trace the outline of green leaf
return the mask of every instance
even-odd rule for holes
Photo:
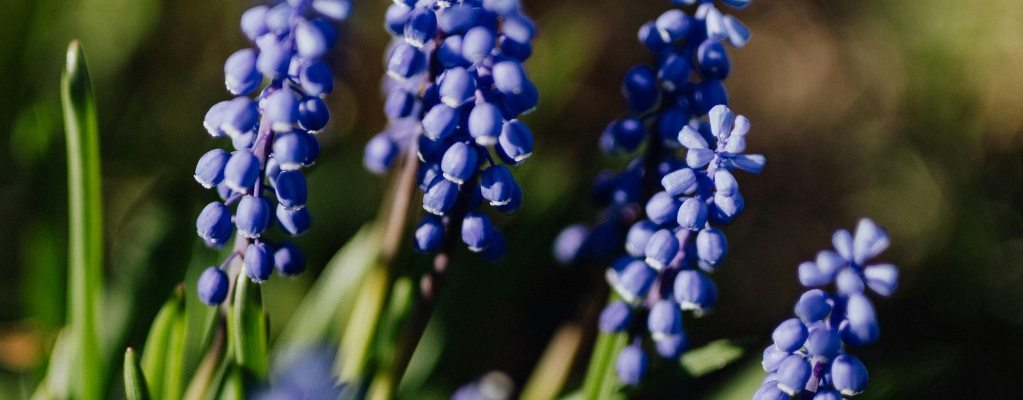
[[[701,347],[687,351],[683,355],[680,360],[681,367],[688,372],[689,376],[696,378],[721,369],[741,359],[746,350],[746,346],[728,339],[722,339],[707,344]]]
[[[170,326],[169,336],[167,342],[166,364],[163,388],[163,399],[176,399],[181,398],[184,382],[184,372],[185,340],[187,329],[187,317],[185,312],[184,289],[180,284],[175,291],[175,296],[180,298],[180,302]]]
[[[124,362],[124,368],[125,392],[127,400],[149,400],[150,398],[145,377],[139,363],[138,357],[135,351],[130,347],[125,351]]]
[[[619,385],[615,369],[617,356],[628,343],[628,334],[624,332],[614,333],[608,333],[600,332],[596,341],[587,372],[583,387],[583,399],[612,399]],[[609,304],[619,299],[617,293],[612,293],[608,301]]]
[[[78,342],[72,340],[73,335],[67,326],[58,333],[50,359],[45,377],[31,398],[35,400],[56,399],[66,399],[71,397],[71,379],[75,371],[75,359],[77,352],[76,346]]]
[[[249,373],[258,378],[265,379],[268,371],[268,357],[267,318],[262,306],[261,297],[261,286],[249,279],[246,274],[242,273],[237,276],[231,308],[228,331],[229,337],[236,363]]]
[[[226,354],[225,334],[224,333],[223,324],[217,324],[216,332],[205,355],[200,362],[184,394],[183,399],[190,400],[199,400],[203,399],[205,394],[213,392],[209,389],[218,386],[223,378],[225,366]]]
[[[378,368],[369,389],[369,398],[378,399],[387,399],[394,398],[394,392],[400,382],[396,382],[392,365],[395,355],[396,347],[402,333],[402,328],[412,307],[416,292],[411,278],[404,276],[396,279],[392,287],[390,296],[375,333],[375,347],[373,356]]]
[[[211,398],[218,400],[242,400],[246,398],[245,391],[246,383],[245,374],[242,367],[229,361],[225,363],[225,368],[223,379],[215,394],[216,396]]]
[[[582,345],[583,328],[577,323],[571,322],[562,325],[553,335],[540,359],[534,368],[521,393],[521,398],[525,400],[538,399],[554,399],[561,392],[571,372],[573,361],[576,357]]]
[[[766,374],[759,360],[750,360],[739,370],[715,390],[705,396],[706,399],[715,400],[723,400],[745,398],[750,398],[761,385]]]
[[[275,343],[275,359],[289,357],[309,347],[332,339],[337,340],[340,336],[340,328],[345,325],[353,311],[359,286],[369,270],[374,264],[380,252],[381,232],[375,225],[365,225],[335,255],[328,263],[318,279],[287,324]]]
[[[370,272],[361,283],[355,303],[357,305],[348,322],[339,348],[340,374],[342,381],[361,382],[365,371],[373,371],[372,357],[374,353],[374,339],[383,314],[391,285],[390,273],[387,267],[379,263]]]
[[[158,313],[149,331],[142,357],[142,368],[148,379],[149,392],[158,395],[172,394],[176,391],[170,387],[175,384],[170,381],[177,375],[178,392],[180,390],[180,378],[181,370],[180,361],[172,361],[172,359],[180,359],[183,353],[180,349],[184,332],[179,332],[184,325],[185,317],[185,303],[183,287],[179,286],[172,294]]]
[[[69,279],[68,312],[73,340],[77,341],[76,354],[77,376],[72,381],[72,392],[75,398],[85,400],[100,399],[103,395],[107,371],[100,355],[98,338],[99,302],[102,293],[103,245],[102,209],[99,140],[99,135],[95,102],[83,53],[78,41],[72,41],[68,48],[66,67],[61,82],[61,91],[67,147],[69,211]]]

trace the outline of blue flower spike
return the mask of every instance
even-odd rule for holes
[[[422,207],[434,217],[424,218],[416,231],[414,243],[418,253],[435,253],[447,248],[443,240],[456,240],[455,233],[461,233],[464,244],[487,260],[500,260],[508,245],[485,209],[487,204],[503,214],[515,213],[522,205],[524,196],[509,167],[520,165],[530,157],[534,149],[533,132],[517,118],[536,107],[540,96],[523,65],[532,53],[532,41],[536,35],[536,25],[524,14],[518,0],[475,0],[429,4],[410,0],[397,0],[385,12],[385,28],[393,35],[382,85],[385,89],[385,113],[389,120],[384,134],[377,135],[366,145],[364,164],[373,173],[382,174],[394,167],[405,151],[417,150],[420,162],[418,186],[424,193]],[[582,248],[581,241],[576,241],[580,246],[565,246],[564,258],[573,258],[571,253]],[[461,224],[460,232],[444,235],[452,222]]]
[[[348,0],[292,0],[271,6],[259,5],[244,11],[238,26],[252,45],[232,53],[224,62],[224,80],[227,91],[234,97],[214,104],[205,115],[202,126],[214,138],[228,136],[236,150],[232,154],[220,149],[210,150],[199,159],[193,176],[200,185],[208,189],[215,188],[223,201],[208,204],[196,219],[197,233],[208,246],[222,249],[237,230],[238,249],[228,260],[239,258],[248,277],[257,283],[268,280],[275,266],[281,275],[295,275],[305,269],[305,259],[298,247],[291,243],[271,244],[260,239],[272,225],[279,226],[285,234],[296,236],[308,230],[311,224],[307,201],[308,191],[306,178],[299,170],[313,165],[319,154],[319,142],[313,134],[327,127],[330,115],[324,97],[334,89],[334,73],[323,59],[337,43],[339,36],[335,23],[346,19],[351,8]],[[206,270],[200,280],[197,293],[205,304],[214,305],[223,301],[230,287],[225,272],[225,266]],[[420,68],[414,61],[409,67]]]
[[[767,163],[763,155],[746,153],[746,137],[752,128],[748,119],[730,110],[724,82],[732,72],[724,42],[739,48],[749,40],[749,30],[732,16],[723,14],[712,0],[672,0],[673,6],[697,6],[695,12],[673,7],[641,27],[636,35],[641,45],[656,54],[654,65],[636,65],[625,72],[621,86],[628,114],[614,119],[599,136],[599,148],[608,155],[634,157],[622,172],[603,172],[593,193],[602,217],[588,231],[588,241],[604,240],[601,246],[581,246],[572,261],[618,259],[605,274],[609,283],[628,306],[650,309],[649,319],[661,315],[666,300],[680,313],[700,317],[716,307],[718,291],[709,275],[724,265],[729,243],[721,226],[733,222],[745,208],[738,171],[760,173]],[[664,358],[676,359],[688,345],[685,330],[666,331],[658,319],[650,319],[645,329],[629,329],[634,340],[646,341]],[[495,69],[493,74],[505,92],[518,88],[515,64]],[[871,274],[879,288],[894,280],[881,268]],[[784,398],[776,383],[764,391],[766,398]],[[750,3],[746,0],[720,1],[727,7],[741,9]],[[661,192],[649,190],[650,181],[660,183]],[[803,346],[797,338],[787,346]],[[609,226],[612,234],[597,235]],[[657,290],[649,289],[655,281]]]
[[[808,398],[830,400],[850,397],[865,391],[868,382],[866,366],[848,351],[852,348],[873,344],[879,339],[880,331],[875,309],[866,292],[867,286],[883,297],[891,296],[897,281],[897,268],[891,264],[874,264],[864,267],[865,263],[880,255],[890,244],[886,231],[869,219],[861,219],[854,234],[846,230],[838,230],[831,238],[836,251],[820,251],[815,260],[799,264],[798,273],[800,282],[807,286],[822,286],[835,282],[836,294],[830,294],[819,288],[810,289],[801,295],[794,310],[797,317],[784,321],[773,333],[774,344],[768,347],[763,354],[763,364],[766,371],[773,374],[778,389],[791,396],[802,392]],[[762,391],[752,397],[758,399]]]

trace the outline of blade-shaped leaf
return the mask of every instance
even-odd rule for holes
[[[69,214],[69,255],[68,314],[73,340],[77,341],[76,352],[77,376],[72,381],[72,392],[76,398],[86,400],[102,398],[107,371],[100,356],[98,337],[98,301],[101,297],[102,285],[103,229],[99,142],[99,135],[95,102],[84,57],[80,44],[76,39],[68,46],[66,67],[61,82],[61,91],[67,147]]]
[[[142,357],[142,368],[147,379],[149,393],[160,395],[174,392],[168,388],[170,384],[168,377],[174,376],[171,358],[180,358],[182,351],[172,345],[172,341],[182,342],[177,337],[185,319],[185,303],[183,287],[179,286],[172,294],[158,313],[149,331]],[[180,376],[180,363],[176,368]],[[182,331],[179,336],[184,336]]]
[[[226,342],[223,321],[217,321],[214,336],[206,353],[200,362],[184,394],[183,399],[190,400],[199,400],[204,399],[205,394],[213,392],[210,388],[219,386],[224,374],[226,354]]]
[[[374,225],[365,225],[349,241],[329,262],[292,317],[275,343],[275,359],[286,359],[301,350],[326,341],[338,340],[340,333],[336,331],[344,325],[353,311],[358,287],[380,253],[380,230]]]
[[[583,397],[587,399],[610,399],[619,387],[615,367],[618,354],[628,343],[628,336],[627,332],[609,333],[601,332],[598,336],[591,358],[583,388]],[[607,303],[611,303],[619,299],[618,294],[612,293]]]
[[[246,274],[239,274],[235,285],[228,330],[231,345],[236,363],[257,378],[266,378],[268,370],[267,350],[268,346],[266,315],[261,303],[261,286],[249,279]]]
[[[683,369],[686,370],[691,377],[696,378],[721,369],[741,359],[746,350],[742,344],[726,339],[722,339],[707,344],[701,347],[686,351],[681,358],[680,363]]]
[[[150,398],[145,377],[143,372],[140,366],[138,357],[136,353],[132,348],[128,348],[125,353],[124,358],[124,375],[125,393],[127,400],[149,400]]]

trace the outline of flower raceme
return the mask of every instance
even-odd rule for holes
[[[193,176],[206,189],[216,188],[222,200],[209,203],[199,215],[196,223],[198,234],[209,247],[218,248],[225,246],[235,232],[239,234],[236,250],[220,267],[212,266],[203,272],[197,285],[199,298],[208,305],[220,304],[226,297],[229,285],[225,268],[234,257],[241,257],[247,277],[258,282],[267,280],[275,268],[279,274],[289,276],[301,273],[305,267],[305,257],[298,247],[288,242],[271,243],[262,236],[274,222],[288,236],[298,236],[310,229],[311,217],[307,207],[307,182],[301,170],[314,164],[320,151],[316,134],[326,126],[330,115],[322,98],[333,90],[334,77],[330,68],[322,59],[337,42],[338,34],[333,24],[346,18],[350,7],[348,0],[291,0],[272,6],[255,6],[242,14],[240,25],[242,31],[256,46],[239,50],[227,58],[224,68],[226,90],[237,97],[214,104],[205,116],[204,126],[212,137],[230,137],[234,151],[217,148],[200,157]]]
[[[861,219],[853,236],[848,230],[837,230],[832,239],[835,251],[820,251],[815,261],[805,262],[798,267],[799,279],[804,286],[815,287],[835,282],[836,294],[830,294],[819,288],[810,289],[802,295],[795,306],[796,317],[782,322],[772,333],[773,343],[763,351],[763,366],[768,373],[761,387],[754,396],[754,400],[788,399],[793,396],[822,400],[849,397],[861,393],[868,384],[867,369],[859,359],[848,353],[847,348],[868,345],[876,342],[879,336],[879,328],[874,308],[864,289],[869,288],[879,295],[888,296],[894,292],[898,282],[898,269],[892,264],[866,264],[889,246],[887,232],[868,219]]]
[[[624,384],[638,384],[646,374],[650,364],[642,339],[647,333],[659,357],[676,360],[688,345],[682,322],[684,311],[699,316],[714,308],[718,293],[708,274],[719,268],[727,252],[727,239],[719,227],[732,221],[745,207],[734,172],[761,173],[767,159],[758,154],[744,154],[750,125],[749,120],[730,111],[723,81],[730,74],[730,63],[723,42],[739,48],[749,40],[749,32],[737,19],[721,14],[712,1],[674,0],[670,3],[681,6],[698,5],[691,16],[681,9],[671,9],[639,28],[638,41],[657,55],[656,69],[642,64],[626,71],[622,88],[630,115],[612,122],[599,137],[600,148],[609,155],[629,154],[645,146],[645,152],[620,173],[605,172],[598,176],[594,186],[595,200],[606,209],[603,220],[591,230],[579,225],[565,229],[555,242],[555,255],[561,262],[576,262],[585,259],[614,259],[606,278],[621,300],[610,303],[600,315],[599,328],[606,332],[642,332],[619,354],[616,365],[619,378]],[[744,8],[750,1],[722,1],[732,8]]]
[[[414,249],[422,253],[433,253],[441,250],[445,230],[460,228],[461,238],[468,248],[490,260],[500,259],[505,250],[504,238],[481,207],[485,201],[504,214],[514,213],[522,204],[522,192],[508,167],[522,164],[533,153],[533,136],[531,130],[517,118],[537,106],[538,92],[521,64],[532,55],[532,40],[536,33],[535,23],[521,13],[518,0],[484,0],[434,1],[397,0],[387,9],[385,25],[393,36],[382,85],[386,96],[385,111],[389,118],[388,127],[368,142],[363,163],[370,171],[383,174],[390,169],[403,152],[415,151],[419,159],[418,187],[423,193],[423,207],[429,214],[420,220],[414,236]]]

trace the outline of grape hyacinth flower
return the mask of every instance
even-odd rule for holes
[[[605,274],[618,299],[607,306],[600,316],[600,329],[605,332],[629,332],[634,342],[618,355],[618,374],[622,384],[637,385],[647,372],[647,356],[642,343],[647,334],[658,357],[676,360],[688,347],[683,321],[685,311],[698,317],[714,309],[718,291],[709,276],[723,263],[729,243],[720,227],[729,223],[746,207],[734,173],[739,170],[755,174],[762,171],[767,160],[760,154],[745,154],[749,120],[730,111],[723,81],[730,74],[730,64],[723,42],[739,48],[749,40],[749,32],[735,17],[722,15],[711,0],[671,0],[672,4],[685,7],[699,4],[691,15],[682,9],[671,9],[641,27],[637,35],[641,44],[657,55],[654,67],[642,65],[631,68],[625,73],[622,89],[630,114],[612,122],[599,137],[600,148],[609,155],[622,155],[642,151],[621,173],[603,172],[596,179],[593,191],[596,202],[604,209],[600,221],[587,235],[586,229],[576,225],[563,232],[554,245],[559,259],[570,262],[592,261],[603,262],[613,261]],[[750,1],[721,1],[732,8],[744,8]]]
[[[311,220],[307,207],[307,182],[301,170],[314,164],[319,154],[319,142],[315,135],[326,126],[330,116],[323,98],[333,89],[334,75],[323,59],[327,51],[336,44],[339,35],[333,24],[346,18],[350,7],[348,0],[290,0],[273,6],[260,5],[243,12],[240,25],[242,31],[256,47],[239,50],[227,58],[224,68],[226,90],[236,97],[214,104],[207,113],[203,124],[212,137],[230,136],[234,150],[213,149],[200,158],[195,170],[195,179],[206,189],[216,188],[222,200],[210,203],[201,212],[196,223],[198,234],[211,248],[223,248],[237,230],[235,250],[221,266],[208,268],[199,280],[198,290],[201,300],[208,305],[217,305],[225,299],[229,288],[229,281],[225,270],[235,256],[242,259],[247,276],[258,283],[267,280],[275,267],[281,275],[292,275],[304,270],[304,257],[298,247],[286,242],[273,243],[262,237],[269,227],[276,224],[289,236],[299,236],[310,228]],[[233,213],[229,206],[237,204]]]
[[[533,133],[518,117],[536,107],[538,91],[526,74],[523,64],[531,55],[536,25],[522,13],[518,0],[497,1],[461,0],[457,1],[396,1],[387,9],[385,26],[394,37],[386,61],[386,74],[382,84],[385,94],[385,112],[389,119],[388,127],[369,141],[365,149],[364,165],[375,174],[387,173],[408,151],[418,158],[418,187],[423,193],[423,209],[428,213],[419,223],[415,233],[415,250],[422,253],[440,252],[446,241],[462,240],[470,250],[489,260],[501,259],[505,251],[505,240],[483,208],[485,202],[504,215],[516,212],[522,204],[522,192],[509,167],[522,164],[533,153]]]
[[[854,235],[846,230],[839,230],[832,236],[836,252],[824,251],[819,253],[815,262],[805,262],[799,266],[799,279],[804,286],[813,287],[835,282],[836,294],[830,294],[819,288],[810,289],[801,296],[795,307],[796,316],[781,323],[772,334],[773,343],[763,351],[763,367],[769,373],[752,399],[787,399],[793,396],[817,399],[834,399],[853,396],[862,392],[867,386],[868,376],[865,366],[858,358],[849,353],[847,348],[873,344],[879,337],[879,328],[874,307],[864,292],[864,282],[880,296],[889,296],[894,292],[898,281],[898,269],[891,264],[862,265],[886,249],[889,244],[887,232],[868,219],[861,219]],[[814,279],[806,278],[812,271]]]

